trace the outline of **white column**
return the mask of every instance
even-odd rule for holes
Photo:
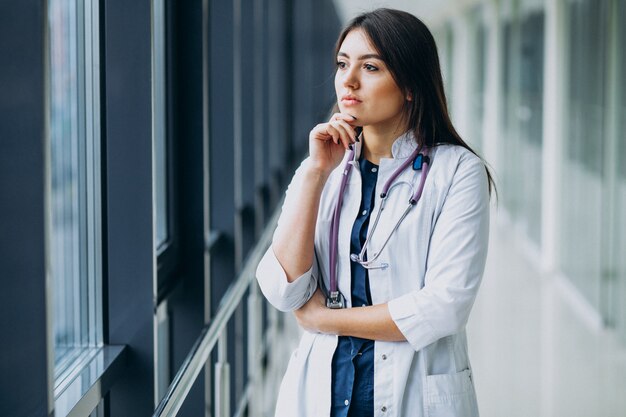
[[[567,70],[566,65],[566,56],[565,19],[562,0],[546,0],[545,7],[544,93],[543,104],[543,143],[542,170],[543,174],[542,193],[542,231],[541,238],[542,254],[541,265],[545,272],[544,276],[553,276],[559,267],[560,227],[562,166],[564,155],[563,147],[565,91]],[[554,291],[547,291],[555,284],[552,279],[545,284],[543,306],[545,319],[542,323],[541,364],[544,374],[541,381],[541,416],[545,417],[552,416],[555,408],[554,399],[554,385],[557,378],[554,359],[554,323],[553,299],[548,295]]]
[[[621,191],[619,175],[619,165],[624,162],[619,159],[619,144],[621,132],[620,115],[621,111],[620,104],[622,100],[621,93],[622,73],[624,69],[620,68],[621,57],[624,52],[619,38],[620,32],[617,28],[621,25],[617,1],[609,3],[609,20],[607,85],[611,87],[606,89],[607,101],[607,131],[603,157],[605,166],[603,200],[603,227],[602,251],[605,255],[604,264],[604,280],[606,287],[602,289],[607,293],[606,302],[602,307],[602,314],[608,324],[615,325],[619,323],[621,301],[619,297],[619,260],[621,256],[619,242],[619,218],[624,215],[617,211],[618,200]]]
[[[494,169],[493,173],[497,182],[497,176],[501,163],[498,159],[498,142],[501,141],[500,126],[501,90],[501,78],[502,74],[501,57],[501,36],[499,10],[499,2],[496,0],[485,2],[485,20],[487,28],[487,43],[484,106],[483,141],[483,155],[485,159]]]
[[[471,29],[469,20],[467,14],[462,9],[461,13],[453,17],[452,21],[453,39],[454,43],[453,48],[453,68],[451,68],[453,85],[452,90],[454,96],[452,101],[453,109],[454,124],[461,137],[466,137],[469,132],[470,122],[469,118],[471,114],[469,110],[470,97],[469,93],[470,73],[468,70],[471,66],[470,60],[475,58],[470,55],[472,37],[470,35]]]
[[[560,228],[559,215],[561,211],[561,181],[563,156],[564,108],[565,103],[564,96],[567,72],[566,63],[566,55],[567,41],[565,35],[565,19],[562,0],[546,0],[545,9],[545,49],[543,125],[543,154],[542,167],[543,173],[542,196],[542,230],[541,243],[543,256],[541,260],[543,269],[547,272],[553,272],[557,270],[559,265],[559,250]]]

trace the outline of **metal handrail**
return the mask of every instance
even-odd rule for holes
[[[200,334],[170,385],[166,393],[155,410],[153,417],[174,416],[178,413],[192,386],[208,360],[210,355],[236,308],[240,303],[247,289],[254,280],[257,265],[269,246],[281,210],[276,210],[265,229],[261,237],[249,256],[240,274],[234,283],[230,285],[219,306],[217,313],[209,325],[204,326]]]

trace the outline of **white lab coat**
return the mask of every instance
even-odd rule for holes
[[[372,304],[387,303],[393,320],[408,341],[402,342],[376,341],[374,359],[374,415],[378,417],[476,417],[478,411],[467,347],[465,327],[482,278],[488,246],[489,208],[488,182],[484,165],[480,159],[460,146],[440,145],[431,150],[432,164],[420,202],[409,213],[380,255],[379,260],[389,263],[389,268],[369,270]],[[331,404],[331,364],[338,336],[304,332],[297,349],[293,352],[281,386],[276,408],[276,417],[329,417]],[[271,247],[258,265],[257,278],[262,291],[271,304],[281,311],[291,311],[302,306],[316,290],[320,273],[327,289],[329,285],[329,238],[331,221],[337,198],[345,159],[328,179],[322,193],[315,235],[315,258],[311,269],[290,284]],[[354,165],[345,193],[339,229],[338,284],[349,308],[351,306],[350,239],[353,222],[358,214],[361,198],[361,181],[358,161]],[[367,252],[376,253],[406,206],[410,193],[409,186],[400,186],[390,192],[387,203]],[[410,133],[395,140],[392,149],[393,157],[380,160],[374,211],[371,215],[371,226],[380,206],[380,192],[387,179],[400,164],[412,153],[416,146]],[[300,167],[295,174],[286,194],[285,206],[295,203],[292,191],[302,179]],[[396,181],[409,181],[417,186],[421,172],[407,168]],[[357,158],[361,148],[357,145]]]

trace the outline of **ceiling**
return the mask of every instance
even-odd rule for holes
[[[412,13],[426,22],[431,24],[436,22],[440,16],[460,1],[456,0],[333,0],[344,23],[361,12],[372,10],[379,7],[388,7],[403,10]]]

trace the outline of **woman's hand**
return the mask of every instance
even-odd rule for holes
[[[328,122],[319,124],[312,129],[309,136],[309,144],[310,158],[314,168],[325,174],[329,174],[341,161],[349,145],[355,143],[356,139],[356,133],[354,123],[357,121],[355,117],[342,113],[335,113]]]
[[[323,328],[324,319],[330,310],[326,306],[326,302],[325,297],[319,287],[317,290],[308,302],[299,309],[294,311],[294,314],[300,326],[307,330],[307,331],[316,333],[323,332],[322,328]]]

